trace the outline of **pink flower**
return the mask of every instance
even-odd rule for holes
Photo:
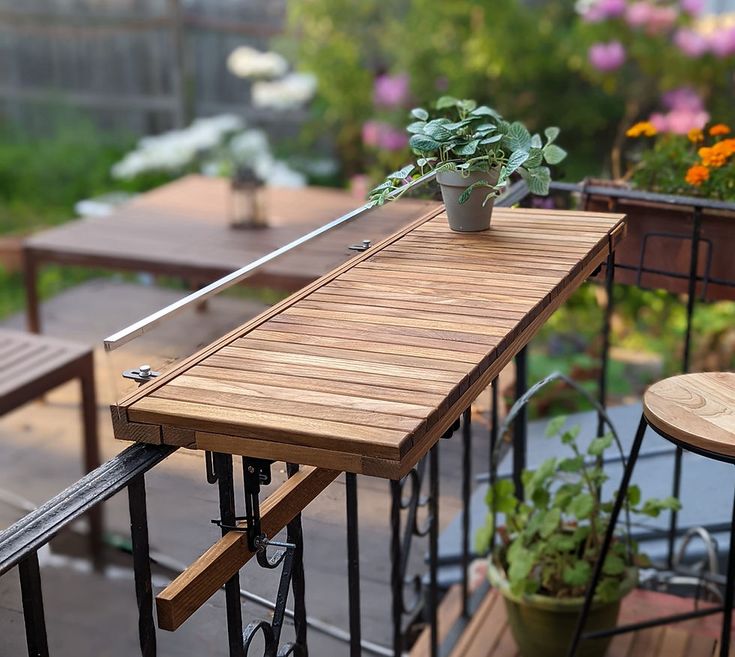
[[[674,43],[685,56],[692,58],[698,58],[707,52],[709,45],[706,39],[700,34],[693,30],[685,28],[680,28],[674,36]]]
[[[705,2],[704,0],[681,0],[680,4],[682,11],[690,15],[695,16],[699,15],[703,11]]]
[[[683,109],[692,112],[698,112],[704,110],[704,103],[697,91],[690,87],[678,87],[663,94],[662,101],[665,107],[670,110],[676,110]]]
[[[644,28],[650,33],[660,33],[672,27],[676,22],[678,15],[678,10],[673,6],[660,6],[643,1],[635,2],[628,6],[625,15],[625,20],[631,27]]]
[[[623,45],[618,41],[612,41],[608,43],[601,42],[592,45],[589,49],[588,54],[588,60],[593,67],[602,72],[611,72],[621,67],[625,61],[626,55]]]
[[[380,124],[375,121],[366,121],[362,127],[362,140],[364,145],[374,147],[378,147],[379,140]]]
[[[693,129],[702,129],[710,119],[709,114],[705,111],[694,112],[684,109],[673,110],[667,115],[668,131],[677,134],[686,134]]]
[[[585,21],[593,23],[620,16],[624,14],[626,7],[626,0],[598,0],[595,4],[591,5],[588,10],[584,13],[583,18]]]
[[[405,133],[384,122],[374,121],[368,121],[363,124],[362,131],[362,141],[365,146],[393,151],[401,150],[408,144],[408,138]]]
[[[403,105],[408,101],[409,95],[409,76],[405,74],[397,75],[382,75],[377,77],[374,82],[373,97],[375,105],[390,108],[399,107]]]
[[[710,48],[715,55],[720,58],[728,57],[735,54],[735,26],[728,28],[722,28],[715,31],[709,36],[709,44]]]

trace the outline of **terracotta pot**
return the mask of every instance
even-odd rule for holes
[[[516,596],[511,593],[505,574],[490,563],[488,573],[491,584],[499,590],[504,599],[510,628],[522,657],[559,657],[567,654],[583,604],[583,598],[560,599],[540,595]],[[616,625],[622,598],[635,588],[638,580],[638,569],[630,568],[621,586],[619,599],[608,603],[594,603],[584,630],[592,631],[612,628]],[[577,652],[577,657],[604,657],[611,638],[582,641]]]
[[[675,293],[687,293],[690,268],[693,215],[691,208],[670,204],[646,202],[635,199],[616,198],[596,194],[587,196],[585,209],[590,211],[619,212],[628,215],[627,234],[616,249],[615,282],[636,285],[639,279],[641,287],[662,289]],[[732,255],[735,251],[735,202],[732,211],[703,209],[701,221],[701,238],[698,256],[698,276],[705,276],[708,258],[710,262],[708,277],[735,282]],[[708,282],[705,296],[706,300],[735,300],[735,287]],[[642,262],[644,268],[659,270],[665,274],[643,272],[638,279],[637,270]],[[700,299],[703,287],[701,282],[697,289]],[[659,233],[669,233],[676,236],[664,236]],[[646,243],[643,251],[644,238],[648,234]]]
[[[485,181],[492,185],[496,183],[500,172],[496,169],[489,172],[475,172],[465,176],[457,172],[443,172],[437,173],[436,179],[441,188],[442,196],[447,212],[448,222],[451,229],[458,232],[477,232],[489,229],[494,202],[494,198],[482,205],[490,189],[481,187],[473,191],[469,198],[463,203],[459,203],[459,198],[468,187],[476,182]]]

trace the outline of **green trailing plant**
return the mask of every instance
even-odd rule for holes
[[[516,499],[513,482],[504,479],[497,481],[489,488],[486,500],[490,510],[486,523],[477,534],[477,548],[482,554],[490,552],[497,514],[503,514],[503,524],[497,528],[497,540],[490,555],[493,565],[505,571],[513,595],[539,594],[556,598],[576,598],[584,595],[601,550],[613,505],[614,496],[606,500],[601,497],[602,486],[609,478],[602,464],[606,451],[615,443],[612,433],[595,438],[584,451],[578,443],[579,426],[563,429],[567,418],[560,416],[551,421],[547,429],[547,436],[559,436],[562,444],[569,448],[571,454],[564,458],[550,457],[534,471],[523,471],[524,500]],[[648,561],[628,535],[617,536],[604,563],[602,578],[597,588],[596,599],[604,602],[619,599],[621,586],[630,567],[647,565]],[[680,509],[679,501],[673,498],[643,500],[639,486],[630,485],[625,499],[626,513],[657,517],[664,509]]]
[[[409,146],[417,157],[416,162],[388,175],[384,181],[370,192],[369,204],[379,205],[400,195],[400,189],[408,182],[430,171],[443,172],[458,172],[466,177],[475,172],[498,172],[497,181],[481,180],[471,183],[460,197],[460,203],[465,203],[478,188],[486,191],[485,203],[502,191],[513,174],[517,173],[527,182],[530,192],[537,195],[548,195],[552,175],[548,166],[558,164],[566,157],[567,152],[555,143],[560,131],[557,127],[545,128],[543,137],[539,134],[533,134],[520,122],[508,122],[494,109],[470,99],[459,99],[443,95],[435,104],[437,115],[433,117],[424,107],[411,110],[411,120],[406,129],[410,133]]]

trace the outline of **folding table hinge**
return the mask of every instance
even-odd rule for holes
[[[371,244],[371,240],[362,240],[361,244],[354,244],[349,246],[348,249],[354,251],[361,252],[365,251],[370,248]]]
[[[160,375],[160,372],[153,370],[150,365],[144,364],[135,369],[125,370],[122,374],[123,378],[134,380],[140,385],[141,385]]]

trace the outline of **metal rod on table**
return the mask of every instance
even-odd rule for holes
[[[526,465],[527,417],[527,408],[525,404],[518,412],[514,421],[513,440],[513,478],[517,499],[523,499],[522,473]],[[527,376],[528,372],[527,353],[527,346],[524,346],[518,353],[515,358],[516,371],[515,398],[520,399],[527,392]]]
[[[199,304],[245,279],[258,269],[270,262],[309,241],[372,210],[368,203],[335,219],[275,250],[231,273],[111,335],[104,340],[105,351],[112,351],[149,331],[166,319],[182,311],[193,304]],[[395,191],[391,196],[395,196],[434,180],[435,172],[430,172]]]
[[[613,295],[614,287],[615,254],[612,250],[607,258],[606,267],[605,285],[606,295],[606,305],[603,317],[603,341],[601,351],[601,364],[599,380],[599,395],[598,397],[601,407],[606,408],[607,390],[607,383],[609,364],[611,322],[614,303]],[[597,436],[601,436],[603,432],[605,422],[602,413],[598,412]]]
[[[345,474],[346,494],[347,536],[348,584],[348,593],[350,640],[350,657],[361,657],[361,622],[360,589],[359,544],[358,523],[358,512],[357,479],[356,475],[349,472]]]
[[[48,657],[49,653],[44,610],[40,571],[37,551],[34,551],[18,563],[26,638],[29,657]]]
[[[462,579],[462,614],[464,618],[469,618],[469,572],[470,550],[469,542],[470,526],[470,501],[472,470],[472,441],[471,406],[463,413],[462,440],[462,547],[461,557]]]
[[[220,518],[222,525],[222,534],[223,536],[229,531],[224,526],[234,526],[236,522],[236,514],[232,455],[215,452],[213,456],[213,462],[216,475],[219,495]],[[242,617],[240,598],[239,574],[237,573],[225,583],[225,592],[227,616],[229,657],[244,657]]]
[[[145,482],[145,475],[141,474],[128,485],[128,497],[136,597],[138,609],[138,628],[141,653],[142,657],[155,657],[157,652],[155,624],[153,616],[153,596],[151,575]]]

